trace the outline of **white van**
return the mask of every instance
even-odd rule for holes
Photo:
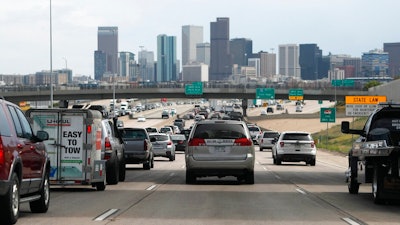
[[[120,105],[120,115],[123,116],[127,115],[128,113],[129,103],[127,102],[121,102]]]

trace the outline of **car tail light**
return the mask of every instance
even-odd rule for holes
[[[205,146],[206,144],[204,139],[200,138],[194,138],[190,140],[188,144],[188,146]]]
[[[234,145],[239,146],[250,146],[254,143],[249,139],[245,138],[238,138],[240,139],[235,139],[234,144]]]
[[[146,141],[145,139],[144,141],[144,147],[145,151],[149,150],[149,147],[147,142]]]
[[[111,141],[110,143],[109,137],[106,137],[105,140],[105,150],[112,150]]]
[[[311,148],[314,148],[315,147],[315,143],[313,142],[311,142]]]
[[[284,142],[280,142],[280,147],[284,147]]]
[[[90,134],[92,130],[92,126],[90,125],[88,125],[87,128],[87,133]]]
[[[2,139],[0,136],[0,165],[3,165],[5,163],[4,148],[2,141]]]
[[[172,145],[172,142],[170,141],[168,141],[167,145]]]

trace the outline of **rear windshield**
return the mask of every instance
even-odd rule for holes
[[[142,140],[146,139],[146,133],[142,130],[137,130],[123,129],[122,131],[121,129],[121,134],[122,138],[137,139],[144,139]]]
[[[164,127],[160,129],[160,132],[170,132],[171,130],[171,128],[168,128]]]
[[[306,141],[310,141],[311,139],[309,134],[305,133],[288,133],[284,134],[284,135],[282,139],[285,140],[293,140]]]
[[[252,127],[248,127],[249,131],[260,131],[260,128],[259,127],[251,126]]]
[[[167,135],[150,135],[150,137],[154,137],[156,140],[157,141],[167,141],[169,139]]]
[[[229,139],[246,138],[246,135],[244,127],[240,124],[199,124],[196,128],[195,132],[193,136],[194,138],[213,139]]]
[[[183,135],[172,135],[171,138],[173,140],[186,140],[186,137]]]
[[[266,138],[274,138],[279,136],[279,133],[264,133],[263,137]]]

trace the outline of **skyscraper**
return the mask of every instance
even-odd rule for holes
[[[322,57],[322,52],[316,44],[300,44],[300,49],[299,62],[301,69],[301,79],[306,80],[315,80],[320,79],[324,76],[320,70],[320,66],[321,67],[323,62]],[[327,77],[327,74],[324,75]]]
[[[176,40],[176,36],[168,36],[163,34],[157,36],[157,67],[156,82],[162,82],[175,81],[177,78],[177,73]]]
[[[203,27],[201,26],[185,25],[186,26],[182,26],[182,65],[187,65],[196,62],[196,49],[197,51],[196,45],[200,43],[203,43]]]
[[[389,55],[387,52],[383,52],[382,50],[375,49],[363,54],[361,58],[362,72],[363,76],[367,77],[380,76],[384,76],[388,75],[389,65]]]
[[[299,54],[299,47],[295,44],[288,44],[284,45],[279,45],[279,74],[288,76],[293,78],[300,79],[300,75]]]
[[[232,73],[232,65],[230,53],[229,38],[229,18],[217,18],[217,22],[211,22],[210,25],[211,55],[210,53],[210,75],[209,80],[227,80]]]
[[[104,70],[103,74],[96,74],[96,68],[104,67],[96,64],[97,63],[103,63],[103,60],[99,60],[95,61],[95,75],[95,79],[101,79],[106,73],[111,74],[118,75],[118,65],[117,67],[118,61],[118,27],[98,27],[98,46],[97,53],[95,52],[100,59],[105,57],[105,61]],[[100,57],[101,54],[105,54],[104,55]],[[98,69],[97,72],[101,72]]]
[[[205,64],[210,65],[210,43],[198,43],[196,46],[196,61],[200,63],[204,63]]]
[[[140,71],[139,69],[139,79],[143,81],[149,81],[154,82],[155,80],[155,71],[154,52],[145,50],[141,50],[139,53],[138,59]]]
[[[384,43],[384,48],[383,50],[389,54],[389,68],[388,75],[392,77],[400,75],[400,43],[398,42],[396,43]]]
[[[251,56],[253,51],[252,46],[252,41],[251,39],[241,38],[236,38],[231,40],[230,41],[230,52],[232,59],[232,64],[236,64],[240,67],[249,65],[248,64],[248,60]]]
[[[121,77],[125,77],[127,81],[136,81],[137,79],[137,71],[135,58],[135,54],[130,52],[120,52],[119,55],[119,73]]]

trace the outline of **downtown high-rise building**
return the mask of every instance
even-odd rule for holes
[[[211,22],[210,25],[211,55],[210,53],[210,68],[209,79],[210,81],[221,80],[227,80],[232,73],[232,65],[230,52],[229,31],[229,18],[217,18],[217,22]]]
[[[157,36],[157,63],[156,82],[163,82],[176,81],[178,76],[177,75],[177,56],[176,36],[168,36],[163,34]]]
[[[322,50],[315,44],[300,44],[299,47],[300,52],[299,53],[299,62],[301,70],[301,80],[316,80],[326,78],[328,77],[328,72],[331,67],[329,57],[322,57]]]
[[[139,73],[138,80],[143,81],[155,82],[155,69],[154,52],[145,50],[142,49],[139,53],[138,56],[139,69]]]
[[[97,80],[101,80],[105,74],[110,75],[118,75],[118,27],[111,26],[113,27],[98,27],[98,48],[95,54],[95,79]],[[105,65],[100,65],[96,64],[97,63],[105,63]],[[101,70],[104,69],[104,71]]]
[[[236,64],[240,67],[244,66],[248,66],[248,59],[252,57],[253,49],[253,44],[251,39],[243,38],[235,38],[230,40],[230,52],[232,60],[232,64]]]
[[[282,75],[288,76],[295,79],[300,79],[300,75],[299,54],[299,49],[298,45],[294,44],[286,44],[284,45],[279,45],[279,51],[278,49],[279,59],[279,74]]]
[[[383,51],[388,53],[389,57],[389,64],[388,75],[392,77],[399,76],[400,74],[400,43],[398,42],[396,43],[384,43],[383,50]]]
[[[362,75],[365,77],[388,76],[389,66],[389,54],[379,49],[376,49],[362,54],[361,61]]]
[[[131,52],[120,52],[119,55],[119,74],[121,78],[125,78],[126,81],[136,81],[137,79],[138,69],[136,68],[137,66],[137,64],[135,60],[135,54]]]
[[[197,61],[197,44],[202,43],[203,43],[203,26],[186,25],[182,27],[182,65],[188,65],[193,63]]]
[[[203,63],[209,65],[210,65],[210,43],[198,43],[196,46],[196,61],[199,63]]]

